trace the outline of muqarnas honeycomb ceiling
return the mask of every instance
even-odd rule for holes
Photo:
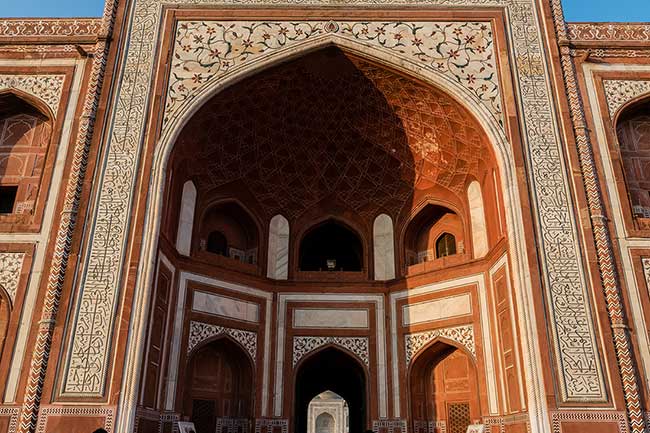
[[[247,78],[216,95],[198,110],[182,131],[175,147],[175,162],[194,180],[202,194],[216,193],[225,187],[243,189],[267,217],[280,213],[293,220],[312,207],[330,203],[357,214],[369,221],[383,211],[395,218],[405,210],[410,210],[416,197],[425,194],[450,194],[461,201],[468,181],[483,178],[488,167],[494,167],[494,158],[484,133],[469,112],[447,94],[403,75],[332,47],[309,54]]]

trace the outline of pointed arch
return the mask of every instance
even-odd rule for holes
[[[176,248],[179,253],[186,256],[190,255],[192,240],[193,226],[197,195],[197,191],[194,183],[190,180],[184,182],[181,199],[181,205],[176,242]]]

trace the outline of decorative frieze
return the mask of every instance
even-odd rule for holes
[[[626,412],[600,411],[558,411],[556,412],[551,412],[552,433],[563,433],[562,422],[584,425],[593,425],[595,432],[604,423],[614,423],[618,424],[618,431],[622,433],[629,433]]]
[[[432,341],[438,338],[444,338],[455,342],[463,347],[476,358],[476,348],[473,327],[472,325],[466,325],[462,326],[438,329],[405,335],[405,355],[406,363],[408,366],[422,348]]]
[[[15,302],[17,290],[20,280],[20,276],[25,256],[25,253],[19,252],[4,252],[0,254],[0,285],[7,293],[13,306]]]
[[[190,326],[189,339],[187,349],[188,354],[197,346],[201,343],[209,339],[222,335],[228,336],[239,343],[249,354],[255,364],[257,357],[257,333],[253,332],[224,327],[207,323],[191,321]]]
[[[39,415],[36,433],[46,433],[50,431],[47,426],[49,417],[54,417],[58,418],[67,417],[80,418],[89,417],[93,418],[104,417],[103,428],[109,433],[113,433],[113,425],[115,417],[115,409],[111,407],[83,406],[76,407],[62,406],[49,406],[41,408]]]
[[[650,96],[650,80],[603,80],[603,84],[610,117],[613,120],[618,110],[625,105],[635,99],[647,94]]]
[[[15,89],[35,97],[44,102],[51,110],[54,116],[56,116],[62,93],[65,75],[26,75],[0,74],[0,91]]]
[[[568,36],[571,41],[576,42],[601,42],[609,44],[616,42],[639,42],[646,43],[650,38],[650,24],[644,23],[568,23]]]
[[[0,20],[0,37],[9,37],[13,38],[30,37],[59,37],[68,38],[78,36],[94,36],[98,35],[102,27],[102,20],[98,18],[74,18],[72,19],[8,19]]]
[[[332,345],[339,346],[349,351],[354,354],[367,366],[369,366],[369,343],[367,337],[339,337],[331,336],[327,337],[317,336],[295,336],[293,339],[293,366],[295,367],[302,358],[317,349],[326,345]]]

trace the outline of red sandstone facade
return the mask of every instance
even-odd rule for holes
[[[298,2],[137,0],[108,3],[102,19],[0,20],[0,432],[20,432],[177,432],[179,421],[193,421],[201,433],[304,433],[307,429],[307,407],[312,398],[329,389],[348,403],[350,432],[463,433],[469,424],[484,424],[486,432],[645,432],[650,424],[650,24],[564,23],[559,1],[511,0]]]

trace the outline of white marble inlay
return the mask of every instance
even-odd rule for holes
[[[294,328],[335,328],[366,329],[369,327],[369,322],[368,311],[364,309],[295,309],[293,312],[293,324]]]
[[[205,292],[195,291],[193,297],[192,310],[238,320],[257,323],[259,322],[259,307],[256,303],[244,301]]]
[[[471,305],[471,296],[468,292],[461,295],[448,297],[420,303],[406,305],[402,307],[402,319],[403,325],[410,325],[471,314],[472,310]]]

